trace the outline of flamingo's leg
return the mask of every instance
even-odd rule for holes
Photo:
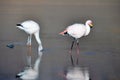
[[[72,55],[72,51],[75,40],[76,39],[74,39],[71,46],[71,50],[69,51],[71,60],[72,65],[74,66],[73,56]]]
[[[27,41],[27,46],[31,46],[32,35],[29,35]]]
[[[76,45],[77,43],[76,47],[77,45],[77,54],[79,55],[80,54],[79,45],[79,41],[78,39]]]
[[[76,44],[77,50],[77,59],[76,63],[78,66],[78,60],[80,52],[79,49],[79,41],[78,39]]]
[[[32,53],[31,55],[32,49],[31,43],[32,35],[31,35],[29,36],[28,37],[27,45],[28,49],[27,60],[28,67],[32,68],[30,67],[32,66],[31,63],[31,59]]]

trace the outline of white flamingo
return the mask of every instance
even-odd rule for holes
[[[39,46],[38,47],[38,55],[39,53],[42,49],[43,49],[41,41],[39,35],[40,28],[38,24],[35,22],[31,20],[27,20],[29,21],[25,21],[21,23],[17,24],[17,28],[18,28],[24,31],[28,34],[29,34],[27,42],[27,45],[29,48],[28,60],[27,58],[29,67],[31,67],[31,45],[32,35],[34,35],[37,42]]]
[[[70,52],[71,56],[71,61],[73,66],[74,64],[74,60],[73,62],[72,54],[71,54],[74,43],[76,40],[77,48],[77,54],[80,54],[79,53],[79,40],[78,39],[84,36],[87,36],[90,32],[90,28],[92,28],[93,24],[92,26],[92,21],[91,20],[87,20],[84,26],[84,24],[79,24],[77,23],[69,26],[63,31],[59,33],[59,34],[63,35],[68,34],[75,39],[74,40],[72,43]],[[77,59],[76,64],[78,64],[78,55],[77,55]]]
[[[15,76],[23,80],[36,80],[39,76],[39,65],[41,61],[42,55],[43,53],[41,51],[38,57],[35,62],[34,67],[32,68],[27,69],[22,72],[21,72]]]

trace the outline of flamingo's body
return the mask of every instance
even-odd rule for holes
[[[92,21],[91,20],[87,20],[85,24],[86,25],[77,23],[69,26],[62,32],[59,34],[63,35],[67,32],[69,35],[76,39],[78,39],[82,37],[83,36],[87,36],[88,35],[90,31],[90,27],[92,27]]]
[[[19,24],[17,24],[17,27],[22,30],[26,32],[28,35],[29,33],[28,40],[27,44],[30,45],[31,45],[32,34],[33,35],[34,35],[36,39],[36,40],[38,43],[39,44],[38,51],[41,51],[43,49],[39,35],[40,28],[38,24],[35,22],[31,20],[27,20],[29,21],[25,21]]]
[[[67,30],[68,34],[73,37],[77,39],[83,37],[81,36],[86,36],[87,35],[86,30],[87,29],[83,27],[85,26],[81,24],[74,24],[70,26],[67,28]]]
[[[91,20],[87,20],[84,26],[84,24],[79,24],[77,23],[67,27],[67,28],[59,34],[63,35],[68,34],[75,39],[74,40],[72,43],[71,49],[70,53],[71,53],[73,46],[75,40],[76,40],[77,46],[77,54],[79,54],[79,48],[78,50],[79,46],[79,42],[78,39],[84,36],[87,36],[90,32],[90,27],[92,27],[92,21]],[[73,65],[73,60],[71,55],[71,60]],[[77,59],[77,64],[78,62],[78,57]]]

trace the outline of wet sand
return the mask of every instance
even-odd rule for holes
[[[119,22],[120,20],[120,13],[119,9],[120,5],[120,1],[116,0],[111,0],[101,1],[93,0],[89,2],[82,0],[77,1],[70,0],[62,1],[58,0],[58,1],[54,0],[48,1],[50,0],[32,1],[34,0],[29,1],[29,0],[22,1],[10,0],[12,1],[3,0],[0,3],[0,37],[0,80],[17,80],[14,76],[22,70],[23,70],[26,65],[26,60],[27,48],[25,44],[27,40],[27,35],[25,32],[21,31],[15,27],[17,23],[30,19],[34,20],[38,23],[40,24],[41,28],[40,36],[44,49],[42,60],[39,68],[40,70],[39,79],[37,80],[63,80],[62,76],[57,75],[61,72],[65,72],[64,71],[67,67],[71,66],[70,57],[68,51],[70,47],[72,39],[68,37],[64,37],[58,34],[60,32],[65,28],[70,25],[74,23],[83,23],[88,19],[89,19],[93,20],[94,26],[91,30],[91,32],[89,36],[81,38],[80,41],[80,45],[79,66],[82,67],[88,67],[90,72],[90,77],[94,80],[119,80],[120,78],[120,68],[119,70],[120,65],[119,60],[120,62],[120,36],[119,38],[120,32]],[[37,46],[38,46],[33,36],[32,46],[33,45],[32,49],[33,57],[32,55],[33,60],[32,62],[33,64],[37,56]],[[6,47],[7,44],[12,42],[16,42],[21,44],[16,44],[14,48],[10,49]],[[75,47],[74,48],[73,54],[76,54]]]

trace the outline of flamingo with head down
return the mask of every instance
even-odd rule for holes
[[[26,32],[29,36],[28,35],[27,45],[29,49],[28,56],[27,60],[28,62],[29,67],[22,72],[20,72],[19,75],[18,73],[16,77],[18,77],[24,80],[34,80],[38,77],[39,73],[39,66],[41,59],[43,52],[42,54],[42,49],[43,49],[41,41],[39,35],[40,28],[38,24],[35,22],[31,20],[27,20],[29,21],[25,21],[21,23],[17,24],[17,28],[18,28]],[[38,47],[38,58],[37,58],[35,63],[32,69],[31,62],[31,47],[32,35],[34,35],[37,42],[39,46]]]
[[[38,24],[39,23],[34,22],[36,21],[30,20],[26,20],[28,21],[25,21],[21,23],[17,24],[17,28],[18,28],[26,32],[29,36],[28,35],[27,45],[29,49],[29,50],[28,54],[29,52],[28,56],[28,60],[27,58],[28,62],[28,64],[31,68],[31,47],[32,35],[34,35],[37,42],[39,46],[38,47],[38,55],[39,53],[42,49],[43,49],[41,41],[39,36],[40,28]]]

